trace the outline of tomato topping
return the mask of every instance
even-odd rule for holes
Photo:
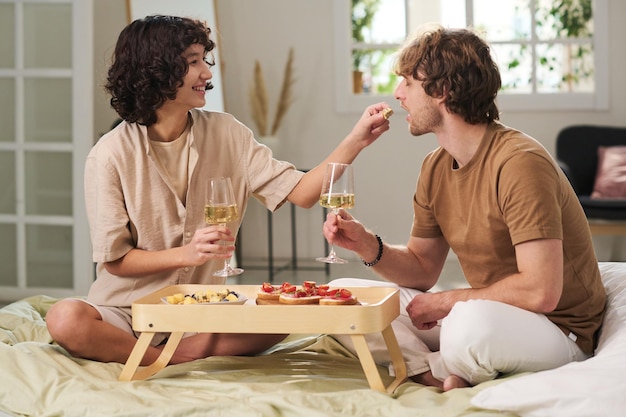
[[[300,290],[296,290],[294,295],[295,295],[296,298],[306,297],[310,295],[308,292],[302,289],[298,289]]]
[[[270,293],[274,292],[277,288],[275,287],[271,284],[267,282],[264,282],[261,288],[263,292]]]
[[[350,290],[344,288],[340,288],[338,289],[329,289],[325,292],[324,296],[329,297],[344,299],[347,299],[353,296]]]
[[[351,291],[347,289],[343,288],[342,288],[334,295],[337,297],[346,299],[351,297],[352,295]]]
[[[338,289],[329,289],[327,290],[325,295],[327,296],[331,296],[331,297],[335,296],[335,295],[338,291]]]
[[[287,285],[283,285],[281,289],[282,292],[285,293],[290,293],[295,292],[297,288],[295,285],[289,284]]]

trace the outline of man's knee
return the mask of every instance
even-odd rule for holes
[[[456,303],[450,313],[442,322],[440,344],[441,357],[450,364],[459,361],[472,362],[474,367],[489,359],[483,357],[489,351],[488,347],[493,341],[497,331],[494,325],[493,301],[483,300],[472,300]]]
[[[440,357],[451,372],[474,384],[495,378],[498,374],[501,352],[511,341],[506,340],[510,332],[504,331],[513,325],[507,318],[507,312],[511,307],[499,302],[488,300],[472,300],[455,304],[449,315],[442,321]]]
[[[476,343],[481,341],[488,340],[492,332],[491,323],[493,317],[491,316],[489,302],[484,300],[472,300],[456,303],[446,318],[442,320],[441,336],[442,350],[445,343],[446,348],[463,347],[470,343]]]

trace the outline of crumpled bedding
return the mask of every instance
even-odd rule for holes
[[[167,367],[145,381],[119,382],[118,377],[124,365],[73,358],[52,341],[45,324],[45,314],[56,300],[43,295],[24,299],[0,309],[0,416],[102,416],[165,417],[224,416],[233,417],[268,416],[295,417],[370,416],[419,417],[488,417],[492,416],[551,417],[626,416],[626,361],[626,262],[607,262],[599,264],[607,294],[607,311],[595,356],[587,361],[569,364],[553,370],[507,377],[484,383],[472,388],[457,389],[446,393],[408,381],[390,395],[370,389],[359,361],[330,335],[293,335],[263,354],[251,357],[214,357]],[[392,380],[385,368],[378,368],[386,385]]]
[[[480,409],[472,406],[469,400],[477,393],[502,381],[493,381],[471,388],[459,389],[446,393],[408,381],[400,386],[392,396],[370,389],[358,359],[329,335],[293,335],[264,354],[252,357],[213,357],[178,365],[169,366],[145,381],[121,382],[117,380],[122,368],[121,364],[99,362],[74,358],[53,342],[47,331],[44,319],[48,309],[57,300],[43,295],[20,300],[0,310],[0,415],[45,417],[50,416],[151,416],[227,416],[231,417],[270,416],[305,416],[309,417],[350,416],[438,417],[467,416],[475,417],[510,416],[515,414]],[[392,380],[385,368],[380,368],[385,385]]]

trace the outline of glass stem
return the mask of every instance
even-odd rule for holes
[[[229,258],[225,260],[224,265],[224,270],[229,271],[232,269],[230,265],[230,258]]]
[[[224,271],[232,271],[232,269],[230,265],[230,261],[231,257],[227,258],[226,258],[224,262]],[[225,227],[227,226],[225,225],[227,224],[223,223],[219,225]],[[225,243],[226,242],[222,243],[225,244]]]
[[[328,258],[332,259],[336,259],[337,257],[337,256],[334,249],[334,244],[331,244],[330,247],[330,251],[328,255]],[[340,209],[334,208],[333,207],[333,212],[335,216],[338,216],[339,210]]]

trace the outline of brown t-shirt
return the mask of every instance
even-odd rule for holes
[[[411,236],[428,238],[443,236],[457,256],[469,285],[474,288],[482,288],[518,272],[514,245],[543,237],[563,240],[564,276],[563,292],[557,308],[546,316],[567,335],[574,334],[579,347],[587,353],[592,353],[604,313],[606,296],[601,280],[586,217],[569,182],[548,152],[535,139],[494,121],[488,128],[477,152],[468,164],[461,168],[454,170],[455,163],[451,155],[439,147],[424,159],[414,199],[414,221]]]
[[[204,218],[205,191],[207,179],[213,177],[231,177],[241,218],[229,226],[234,233],[238,230],[249,199],[252,195],[271,211],[279,207],[304,175],[291,164],[273,159],[269,148],[256,142],[251,131],[229,114],[196,110],[190,112],[193,121],[188,141],[188,175],[185,199],[180,198],[169,176],[155,160],[154,153],[150,146],[146,126],[124,122],[101,138],[88,155],[85,170],[85,198],[97,277],[88,294],[88,300],[99,305],[129,307],[134,300],[169,285],[184,284],[222,284],[224,279],[212,275],[225,261],[218,259],[210,260],[201,266],[181,268],[144,277],[119,277],[111,274],[103,267],[103,263],[118,259],[134,248],[155,251],[182,246],[190,242],[197,228],[205,227]]]

